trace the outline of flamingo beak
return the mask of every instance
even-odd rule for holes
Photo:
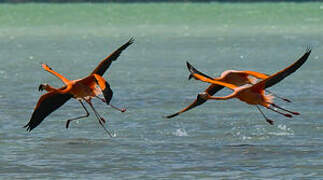
[[[199,93],[197,96],[197,100],[199,101],[203,99]]]
[[[205,92],[202,92],[197,95],[197,99],[198,101],[203,100],[208,100],[209,94]]]
[[[43,91],[44,90],[43,85],[44,84],[40,84],[38,89],[39,91]]]

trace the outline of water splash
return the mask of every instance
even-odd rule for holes
[[[181,136],[179,137],[184,136],[188,136],[188,135],[185,129],[180,128],[176,130],[177,131],[173,133],[173,135],[177,136]]]
[[[292,136],[294,135],[294,131],[290,128],[289,128],[285,125],[281,125],[281,124],[276,127],[280,130],[282,131],[278,132],[270,132],[267,134],[278,136]]]

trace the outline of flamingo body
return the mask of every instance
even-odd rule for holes
[[[193,78],[197,80],[202,80],[200,79],[206,78],[215,80],[234,85],[236,87],[246,85],[255,84],[259,79],[263,79],[268,77],[268,75],[261,73],[253,71],[246,71],[228,70],[221,73],[220,77],[213,78],[196,70],[192,65],[187,62],[187,65],[188,69],[192,69],[192,71],[197,72],[201,75],[200,77],[196,77],[197,75],[190,74],[189,79]],[[168,118],[172,118],[182,113],[194,108],[203,104],[207,101],[207,99],[203,99],[198,96],[194,102],[180,111],[176,113],[175,113],[165,117]],[[222,86],[217,84],[212,84],[203,92],[212,95],[213,95],[224,88],[226,86]]]
[[[273,103],[273,96],[269,94],[269,95],[265,94],[265,89],[266,89],[278,83],[293,73],[303,65],[307,60],[311,52],[309,47],[303,56],[302,56],[295,62],[286,68],[254,84],[248,84],[241,86],[239,86],[222,81],[213,79],[197,70],[193,66],[189,66],[189,71],[191,72],[191,76],[199,80],[210,83],[215,84],[229,88],[235,92],[227,96],[221,97],[216,97],[212,96],[206,92],[204,92],[198,95],[198,98],[207,99],[221,100],[225,100],[233,98],[237,98],[242,101],[248,104],[255,105],[260,105],[265,107],[273,111],[283,115],[287,117],[292,117],[292,115],[290,114],[299,115],[299,113],[291,111],[284,109]],[[284,113],[280,112],[275,109],[271,108],[271,106],[287,112],[291,114]],[[270,124],[273,124],[273,121],[269,119],[261,112],[266,119]]]
[[[105,72],[110,66],[112,62],[116,60],[120,55],[122,51],[132,44],[134,40],[131,37],[131,39],[107,57],[101,61],[94,71],[90,73],[87,77],[81,79],[75,80],[70,80],[55,71],[46,64],[42,64],[42,68],[55,76],[62,81],[65,85],[61,88],[57,89],[47,84],[42,84],[39,86],[39,90],[45,90],[48,92],[40,97],[35,107],[30,120],[24,127],[29,131],[33,130],[36,127],[50,114],[59,108],[71,98],[77,99],[85,110],[87,114],[76,118],[69,119],[66,124],[67,129],[70,121],[82,118],[90,115],[82,102],[83,101],[87,102],[95,113],[95,114],[103,128],[112,136],[110,132],[102,125],[105,121],[97,112],[94,108],[91,102],[92,98],[96,97],[100,98],[97,96],[103,93],[104,99],[100,99],[108,105],[123,112],[126,110],[124,109],[119,109],[110,104],[113,95],[113,91],[111,90],[110,86],[102,76]]]

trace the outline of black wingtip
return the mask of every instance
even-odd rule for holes
[[[310,44],[308,44],[306,48],[306,53],[311,53],[312,49],[312,45]]]
[[[192,67],[191,64],[188,61],[186,61],[187,68],[190,70],[190,69]],[[188,80],[191,80],[193,77],[192,73],[190,73],[189,77],[188,77]],[[190,72],[192,72],[190,71]]]
[[[26,130],[27,132],[31,132],[32,128],[30,127],[29,123],[24,126],[22,127],[24,128],[28,128]]]
[[[186,64],[188,69],[190,73],[189,78],[190,79],[194,77],[193,74],[195,74],[195,73],[206,77],[212,79],[213,79],[213,78],[199,71],[194,67],[187,61]]]
[[[176,113],[171,115],[165,116],[163,117],[170,119],[168,118],[172,118],[180,114],[181,113]]]
[[[135,39],[134,37],[131,37],[128,41],[127,43],[130,45],[134,43]]]
[[[193,72],[194,68],[187,60],[186,63],[187,67],[190,72]]]
[[[305,54],[304,53],[303,57],[308,57],[311,53],[312,49],[312,45],[310,44],[309,43],[306,47]]]
[[[191,73],[188,78],[188,80],[190,80],[194,77],[193,76]]]
[[[195,74],[195,69],[187,60],[186,63],[188,69],[190,73],[189,78],[188,76],[188,80],[190,80],[194,77],[193,74],[194,72]]]
[[[192,76],[193,72],[194,73],[200,74],[200,72],[195,68],[187,61],[187,63],[186,61],[187,67],[188,69]]]

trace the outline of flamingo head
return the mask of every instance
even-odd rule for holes
[[[40,84],[38,90],[41,91],[42,91],[48,87],[48,84]]]
[[[205,92],[202,92],[198,94],[197,99],[202,99],[207,100],[208,99],[210,95],[209,94]]]

